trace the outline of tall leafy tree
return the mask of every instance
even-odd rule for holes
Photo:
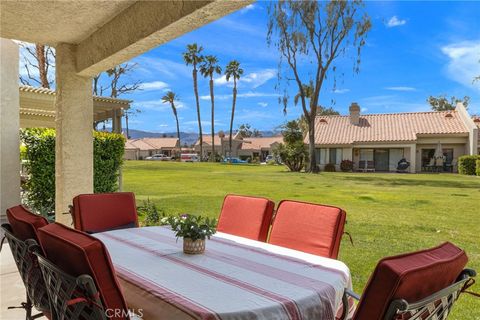
[[[262,134],[258,129],[252,128],[250,124],[246,123],[245,124],[241,124],[238,129],[238,132],[242,138],[259,137],[263,136],[262,135]]]
[[[365,43],[366,36],[371,27],[370,19],[367,14],[361,12],[363,4],[360,0],[350,1],[336,1],[320,2],[312,0],[299,1],[291,0],[272,2],[269,8],[269,17],[267,38],[269,45],[273,42],[281,56],[279,68],[279,79],[288,79],[293,78],[298,87],[300,94],[299,98],[304,116],[308,124],[309,154],[310,162],[307,170],[314,173],[318,172],[315,155],[315,118],[321,90],[329,73],[335,74],[336,68],[335,63],[339,58],[349,52],[354,52],[356,56],[353,70],[359,72],[360,56],[361,50]],[[300,64],[311,60],[311,73],[301,75],[299,71]],[[310,98],[304,83],[311,83],[313,91]],[[288,98],[286,94],[281,101],[284,105],[284,111],[288,102]],[[282,63],[287,63],[287,70],[281,69]],[[285,77],[281,76],[285,73]]]
[[[470,97],[466,96],[465,95],[463,99],[453,96],[448,99],[445,95],[442,95],[437,97],[431,96],[427,99],[427,102],[431,105],[431,109],[434,111],[446,111],[453,110],[456,108],[456,104],[459,102],[463,103],[463,104],[467,109],[470,99]]]
[[[226,80],[229,81],[232,77],[234,86],[233,87],[233,93],[232,108],[230,124],[229,139],[229,155],[231,159],[232,147],[232,140],[233,126],[235,110],[237,93],[237,82],[243,74],[244,70],[240,68],[240,63],[236,60],[232,60],[227,64],[225,72]]]
[[[193,69],[192,70],[193,85],[194,89],[194,93],[196,100],[196,106],[198,122],[199,130],[200,159],[204,158],[203,157],[203,137],[200,110],[197,75],[198,71],[197,67],[205,60],[201,53],[203,48],[195,43],[187,45],[187,51],[183,53],[183,58],[186,65],[192,65]]]
[[[169,103],[172,109],[172,111],[175,117],[176,122],[177,136],[180,144],[180,133],[178,117],[177,110],[175,105],[175,101],[178,101],[179,99],[177,95],[172,91],[168,91],[162,98],[163,103]]]
[[[214,119],[215,121],[214,112],[215,108],[214,107],[214,82],[213,78],[214,74],[221,74],[222,68],[218,64],[218,60],[216,56],[210,55],[206,55],[203,62],[200,66],[200,72],[205,78],[209,78],[209,83],[211,103],[211,126],[212,146],[212,150],[211,154],[210,161],[214,162],[216,161],[215,142],[215,136]]]

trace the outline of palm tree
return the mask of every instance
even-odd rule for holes
[[[180,138],[180,133],[178,117],[177,110],[174,102],[179,100],[178,96],[173,92],[172,91],[168,91],[162,98],[163,103],[170,103],[172,110],[176,120],[177,136],[177,137],[179,141],[179,145],[181,145]]]
[[[194,92],[196,100],[197,117],[198,119],[199,133],[200,155],[200,159],[204,158],[203,157],[203,140],[201,120],[200,113],[200,108],[198,91],[197,74],[198,70],[197,69],[197,65],[201,63],[204,59],[200,52],[204,49],[200,46],[196,46],[198,45],[195,43],[187,45],[187,51],[183,53],[183,58],[187,66],[188,65],[193,65],[192,76],[193,80]]]
[[[214,143],[215,143],[214,139],[215,135],[214,122],[214,83],[213,78],[214,74],[221,74],[222,70],[218,64],[218,60],[216,56],[206,55],[204,61],[200,66],[200,72],[205,78],[209,78],[210,93],[211,101],[211,126],[212,144],[212,148],[210,161],[215,162],[216,158],[215,147]]]
[[[227,64],[225,72],[226,79],[228,82],[232,76],[234,83],[233,90],[233,94],[232,109],[230,125],[229,140],[229,156],[231,161],[232,145],[232,136],[233,124],[235,109],[237,93],[237,82],[243,74],[243,69],[240,68],[240,64],[237,60],[232,60]]]

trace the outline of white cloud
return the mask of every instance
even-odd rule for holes
[[[261,92],[247,91],[249,92],[241,93],[237,94],[237,98],[243,98],[262,97],[277,97],[280,95],[276,93],[267,93]],[[215,99],[218,100],[223,100],[232,99],[232,94],[224,94],[222,95],[215,95]],[[199,97],[202,100],[210,100],[210,95],[204,95]]]
[[[395,86],[391,87],[385,87],[386,90],[397,91],[416,91],[417,89],[413,87],[403,86]]]
[[[133,107],[140,109],[150,109],[156,111],[162,111],[171,110],[171,107],[169,103],[165,103],[160,99],[156,100],[134,101]],[[180,101],[176,101],[175,104],[176,109],[188,109],[188,107],[184,103]]]
[[[191,67],[187,66],[183,63],[181,63],[176,60],[171,60],[159,58],[144,57],[141,56],[133,60],[138,63],[138,71],[146,75],[153,76],[157,77],[162,76],[172,79],[187,78],[191,79]]]
[[[145,91],[154,90],[160,90],[165,91],[169,89],[169,85],[166,83],[162,81],[152,81],[154,82],[149,82],[143,83],[140,85],[140,89]]]
[[[476,40],[474,41],[467,41],[450,44],[441,48],[442,52],[449,58],[448,64],[446,66],[446,72],[449,78],[467,87],[480,90],[478,83],[471,83],[475,77],[480,75],[480,40]]]
[[[277,72],[275,69],[264,69],[257,72],[253,72],[245,75],[238,81],[239,86],[246,85],[252,88],[257,88],[276,76]],[[214,80],[214,83],[218,85],[224,85],[233,86],[233,80],[227,81],[225,75],[224,75]]]
[[[404,19],[400,19],[396,16],[394,15],[388,20],[387,24],[386,24],[388,28],[395,27],[405,25],[407,21]]]
[[[267,107],[268,105],[268,103],[264,102],[258,102],[257,104],[262,107]]]
[[[347,88],[343,89],[337,89],[333,90],[333,92],[338,94],[342,94],[346,93],[350,91],[350,89],[346,89]]]
[[[242,14],[252,10],[255,9],[255,4],[250,4],[248,5],[242,9],[241,8],[240,13],[242,13]]]

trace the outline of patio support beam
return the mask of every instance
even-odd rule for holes
[[[253,0],[228,1],[224,0],[216,1],[210,0],[206,1],[138,1],[120,13],[84,40],[78,44],[77,59],[77,71],[84,76],[93,76],[116,65],[133,58],[149,50],[239,9],[253,2]]]
[[[19,64],[19,52],[18,45],[13,41],[8,39],[0,38],[0,68],[1,72],[0,85],[0,187],[0,223],[6,223],[6,209],[13,206],[20,204],[20,187],[19,124],[19,93],[18,86]]]
[[[56,97],[55,101],[56,113],[56,155],[55,178],[56,187],[55,210],[55,221],[71,225],[71,218],[68,214],[68,207],[72,202],[73,197],[79,194],[93,192],[93,140],[92,133],[93,113],[92,82],[90,77],[79,76],[76,71],[76,46],[68,44],[59,44],[56,48]]]

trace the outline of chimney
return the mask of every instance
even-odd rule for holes
[[[354,125],[359,125],[360,117],[360,107],[356,102],[352,102],[351,106],[349,107],[350,117],[350,123]]]

